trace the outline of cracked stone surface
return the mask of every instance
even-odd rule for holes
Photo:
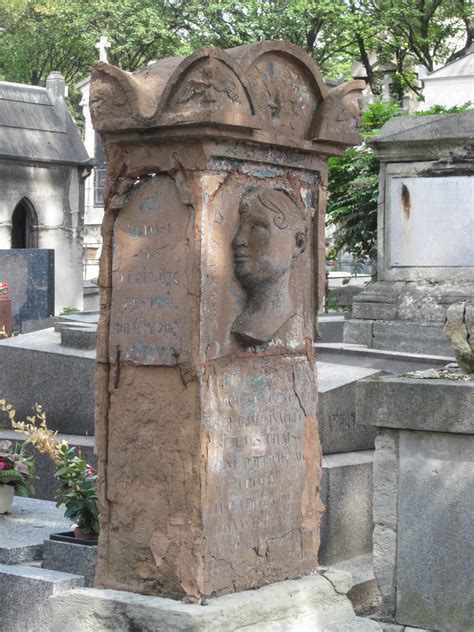
[[[317,418],[316,364],[313,351],[315,304],[324,287],[324,222],[327,157],[357,143],[358,99],[364,82],[351,82],[328,91],[314,62],[295,46],[278,42],[265,42],[226,51],[206,48],[185,59],[162,60],[133,76],[102,62],[94,68],[90,109],[107,155],[108,168],[100,276],[102,310],[97,332],[96,433],[100,483],[101,533],[96,581],[98,586],[194,601],[307,575],[316,569],[322,506],[319,495],[321,456]]]
[[[60,595],[51,601],[52,622],[50,632],[62,632],[66,629],[72,629],[76,632],[114,632],[118,630],[139,630],[145,632],[217,632],[320,632],[383,632],[380,624],[372,620],[357,618],[347,597],[336,592],[330,583],[320,574],[300,579],[276,583],[256,590],[246,591],[207,600],[206,605],[184,604],[174,600],[138,595],[119,591],[91,589],[70,591],[67,595]]]

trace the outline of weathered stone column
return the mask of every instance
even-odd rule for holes
[[[357,142],[358,100],[364,82],[352,82],[328,91],[315,64],[295,46],[278,42],[266,42],[229,50],[203,49],[187,58],[164,59],[133,76],[101,62],[94,69],[91,104],[94,123],[103,140],[109,165],[101,263],[102,311],[98,335],[96,436],[100,463],[101,529],[97,586],[193,600],[248,589],[310,573],[316,567],[319,541],[321,454],[316,416],[316,376],[313,347],[317,289],[324,290],[324,193],[326,185],[326,158]]]

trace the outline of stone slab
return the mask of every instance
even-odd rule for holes
[[[337,287],[331,290],[331,294],[333,294],[336,305],[341,308],[350,307],[353,303],[354,297],[361,293],[363,289],[361,286],[349,285],[345,285],[343,286]]]
[[[84,577],[84,586],[88,587],[93,585],[95,576],[97,561],[98,550],[96,546],[57,541],[48,539],[43,542],[43,568],[47,569],[80,576]]]
[[[100,312],[96,310],[84,310],[80,312],[76,312],[69,314],[63,314],[58,317],[58,322],[65,322],[73,324],[77,323],[92,324],[97,324],[99,319]]]
[[[344,325],[343,338],[344,343],[349,344],[353,344],[364,345],[370,348],[372,347],[373,329],[373,320],[359,320],[351,319],[345,321]]]
[[[356,418],[365,424],[383,427],[454,433],[474,434],[474,381],[463,382],[441,379],[420,379],[404,377],[386,376],[366,379],[357,384],[356,405]]]
[[[89,351],[60,346],[60,334],[48,329],[0,341],[0,366],[8,366],[8,371],[0,372],[0,390],[2,397],[13,404],[18,413],[18,417],[22,419],[31,414],[32,407],[36,402],[42,405],[47,414],[49,427],[67,434],[94,435],[94,387],[95,351]],[[29,384],[26,390],[24,384]]]
[[[424,354],[441,355],[452,357],[453,354],[451,345],[443,329],[444,324],[432,322],[426,323],[418,322],[386,320],[373,322],[373,333],[372,344],[373,348],[402,351]]]
[[[355,394],[357,381],[379,373],[375,370],[366,368],[318,362],[318,384],[319,430],[321,443],[324,454],[329,454],[359,450],[373,449],[375,433],[373,428],[363,426],[355,422]]]
[[[298,580],[291,580],[274,584],[252,591],[247,591],[207,600],[204,605],[192,605],[158,597],[148,597],[120,591],[92,589],[78,589],[51,599],[52,622],[50,632],[62,632],[66,629],[72,629],[76,632],[115,632],[119,630],[132,629],[150,632],[221,632],[225,630],[229,632],[303,632],[310,630],[317,632],[381,632],[381,627],[374,621],[356,619],[347,596],[337,593],[331,582],[320,575],[314,575]]]
[[[8,293],[12,300],[13,328],[20,332],[22,320],[43,319],[54,315],[55,304],[54,299],[55,292],[54,275],[54,250],[42,249],[9,249],[0,251],[0,268],[3,279],[7,281],[9,288]]]
[[[57,321],[58,317],[49,317],[43,319],[23,320],[21,327],[21,333],[25,334],[46,329],[53,327]]]
[[[381,320],[386,320],[397,319],[398,311],[397,305],[382,302],[376,303],[373,302],[369,303],[358,301],[353,304],[352,316],[354,319]]]
[[[373,506],[373,515],[374,525],[372,537],[373,543],[373,567],[382,599],[379,615],[392,621],[395,615],[396,593],[396,566],[398,515],[398,485],[399,431],[390,429],[382,428],[376,437],[373,473],[374,483]]]
[[[454,360],[453,356],[439,356],[427,354],[418,354],[407,352],[385,350],[371,349],[359,345],[344,343],[317,343],[315,347],[318,361],[377,369],[387,373],[396,374],[435,367],[441,368]]]
[[[389,211],[387,217],[389,223],[390,237],[388,241],[387,265],[393,267],[474,267],[474,214],[472,210],[472,202],[474,198],[474,179],[467,175],[452,175],[448,177],[391,177],[388,183],[388,196],[387,203]],[[403,200],[408,200],[404,205]]]
[[[437,433],[401,431],[400,438],[399,512],[397,568],[397,602],[396,621],[411,626],[453,632],[472,632],[474,619],[474,600],[471,593],[474,582],[474,541],[472,537],[474,518],[474,436]]]
[[[50,632],[49,601],[49,597],[83,586],[83,578],[78,576],[46,570],[29,566],[0,564],[0,593],[3,597],[0,601],[0,621],[1,629],[10,632]],[[72,629],[68,626],[63,629]]]
[[[318,316],[317,323],[318,331],[321,341],[326,342],[342,342],[343,336],[344,323],[345,319],[343,315],[335,314],[320,314]]]
[[[321,543],[318,557],[320,564],[331,565],[369,553],[372,549],[372,473],[373,451],[361,451],[348,453],[323,456],[323,475],[321,487],[321,498],[326,508],[321,524]]]
[[[82,327],[72,326],[65,326],[61,327],[61,345],[77,349],[92,350],[96,349],[96,326],[80,326]]]
[[[10,565],[42,559],[43,542],[52,533],[66,530],[71,525],[70,521],[64,518],[64,511],[60,508],[56,508],[55,503],[52,502],[14,496],[12,514],[0,515],[0,564]]]
[[[455,139],[460,143],[473,138],[473,127],[474,113],[471,109],[463,113],[432,115],[421,118],[410,116],[406,116],[394,118],[387,122],[376,135],[369,142],[378,154],[388,146],[392,146],[400,152],[398,159],[406,161],[412,154],[414,148],[412,143],[417,143],[416,149],[429,153],[432,146],[439,151],[443,144],[448,140]]]

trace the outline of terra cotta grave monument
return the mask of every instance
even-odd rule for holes
[[[357,143],[358,101],[364,82],[355,81],[328,91],[314,62],[297,47],[281,42],[267,42],[226,50],[205,48],[186,58],[166,58],[133,75],[101,62],[94,69],[91,102],[94,125],[101,135],[109,161],[101,264],[102,312],[98,335],[96,435],[100,462],[101,530],[97,585],[143,593],[195,600],[307,575],[316,568],[319,542],[321,453],[316,416],[316,375],[313,348],[316,305],[324,289],[324,218],[327,157]]]

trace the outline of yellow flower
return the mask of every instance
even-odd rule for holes
[[[47,426],[46,415],[39,404],[35,404],[33,408],[35,415],[27,417],[27,423],[23,421],[16,421],[16,412],[12,405],[8,404],[3,398],[0,402],[0,410],[7,413],[12,427],[15,431],[24,435],[27,443],[31,443],[41,453],[47,454],[56,466],[62,461],[61,456],[69,447],[66,441],[59,441],[57,437],[57,431],[50,430]]]

